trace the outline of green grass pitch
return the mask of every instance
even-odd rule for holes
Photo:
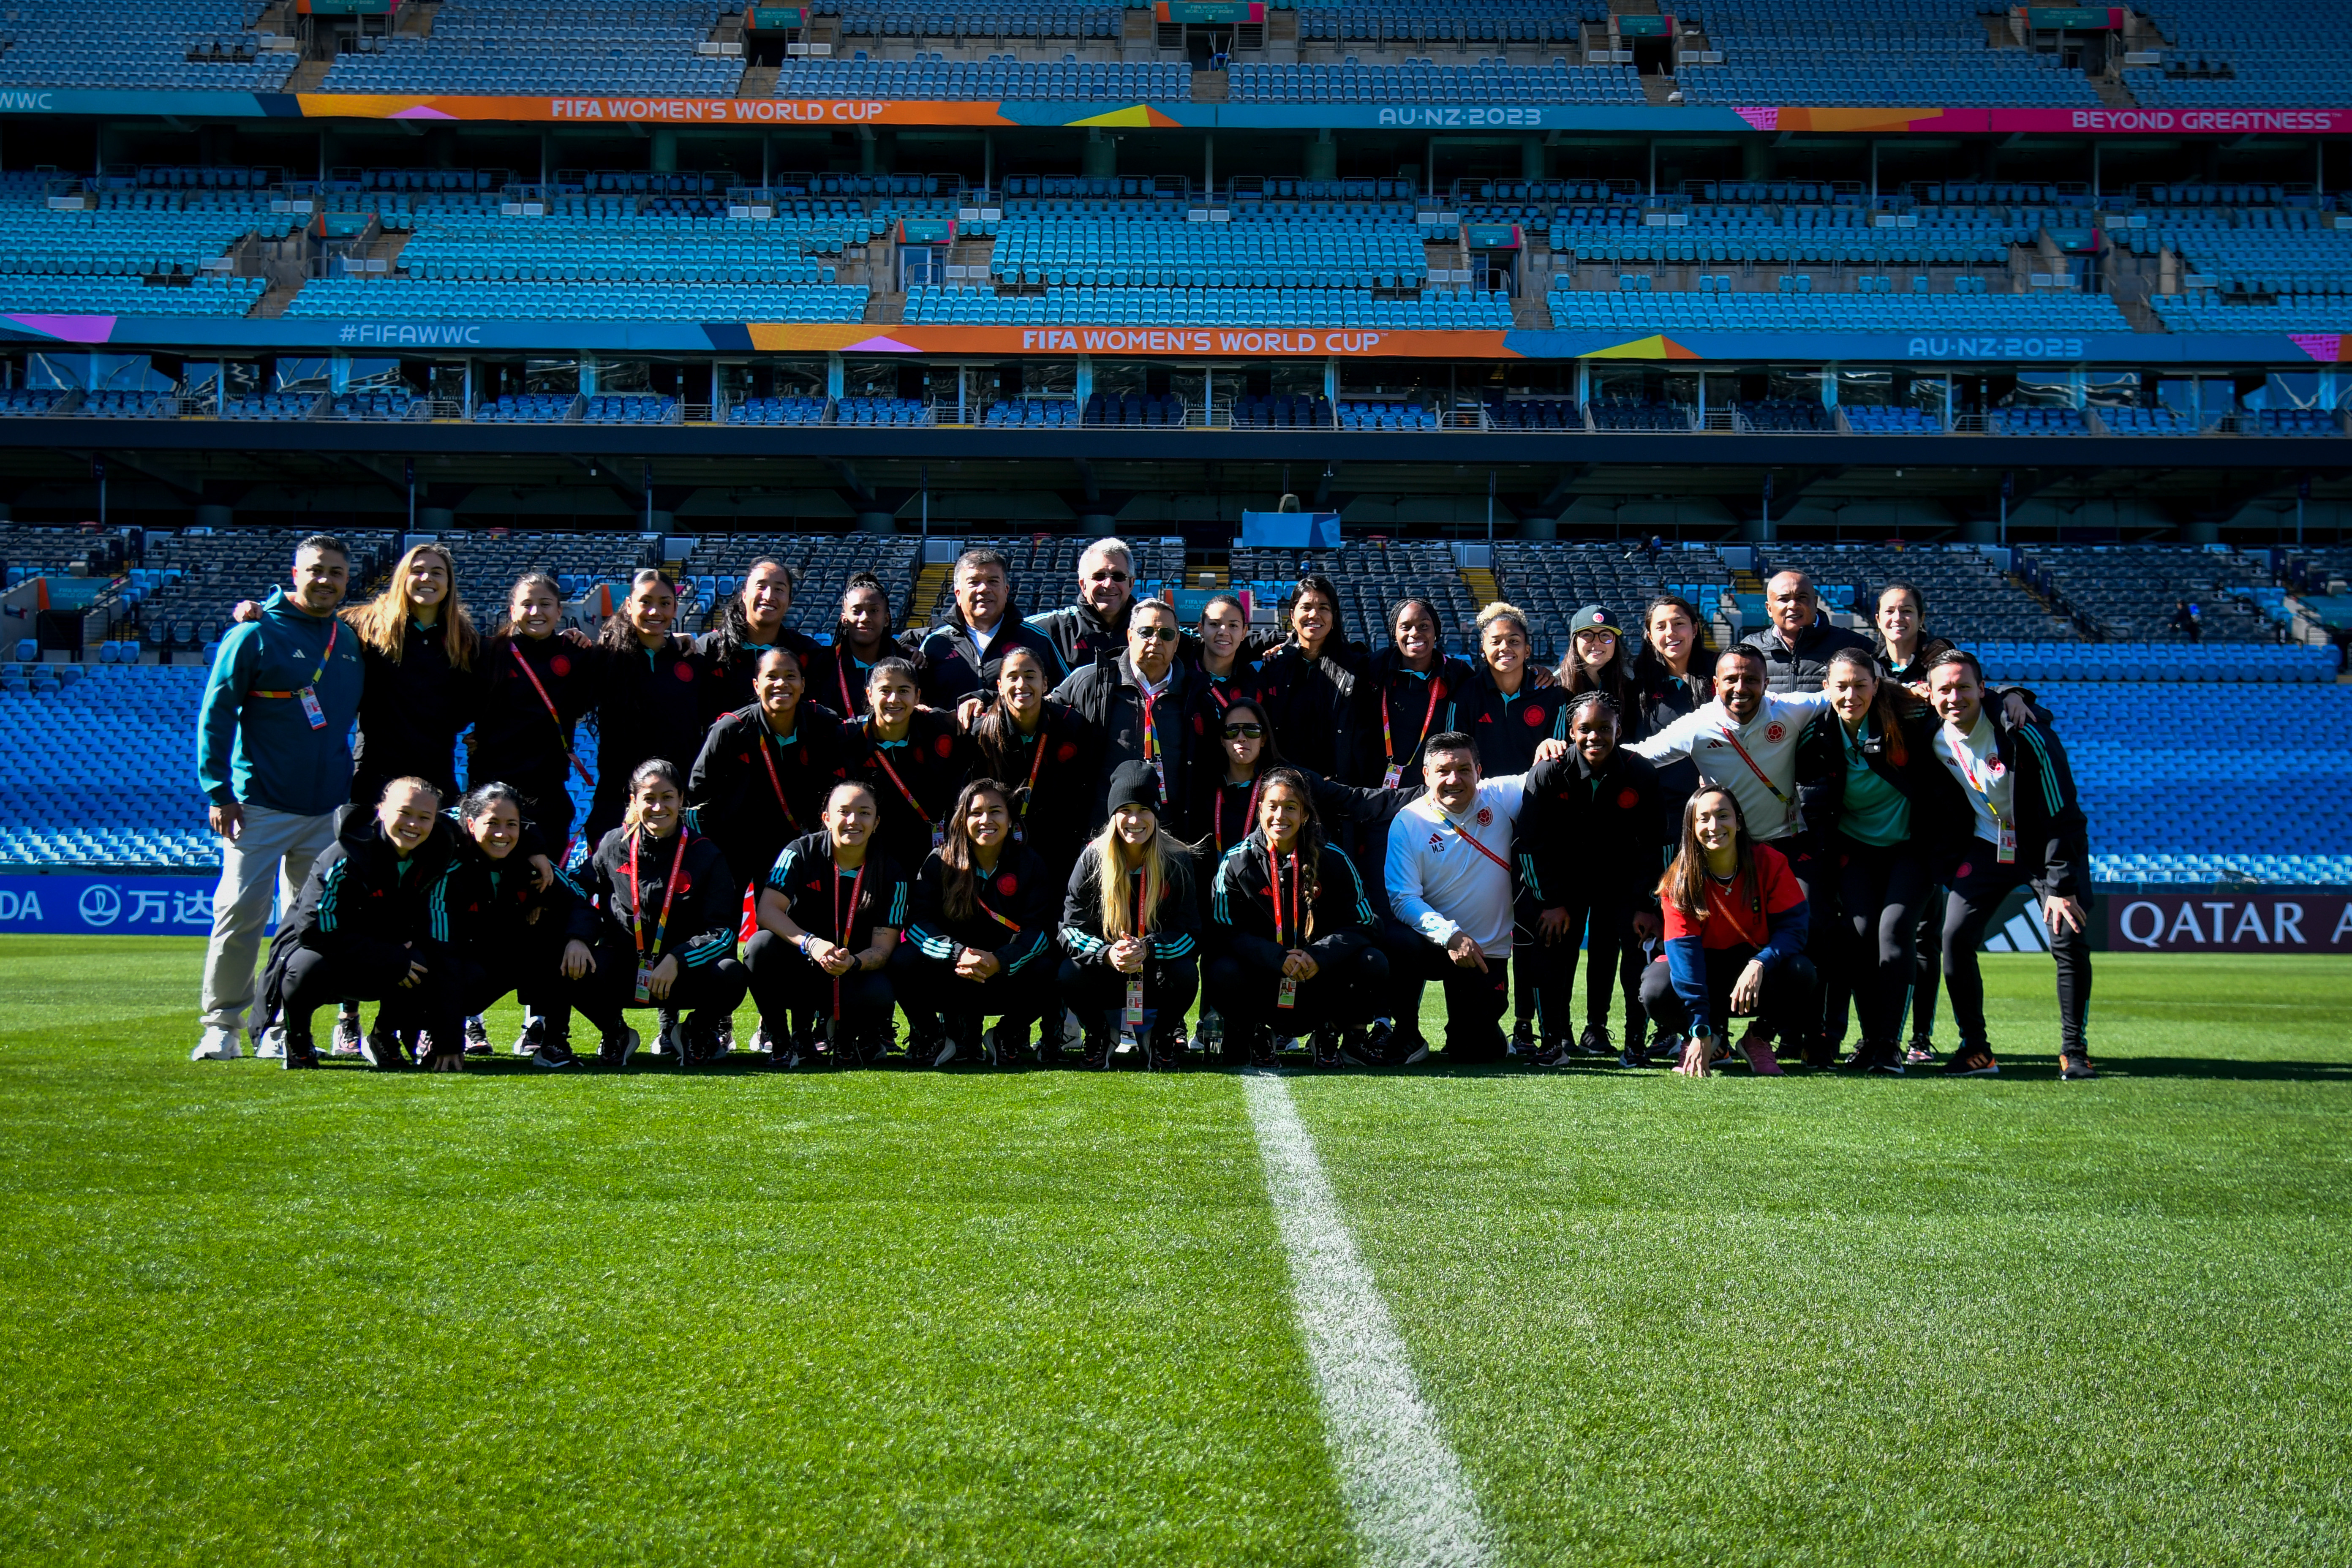
[[[1347,1563],[1359,1555],[1289,1299],[1289,1276],[1236,1077],[967,1073],[535,1075],[509,1067],[455,1078],[189,1063],[200,943],[13,937],[0,943],[0,1563]],[[1292,1075],[1290,1085],[1344,1213],[1507,1564],[2346,1563],[2352,1552],[2352,969],[2336,961],[2099,955],[2091,1084],[2058,1083],[2047,960],[1990,958],[2000,1080],[1676,1079],[1661,1070]]]

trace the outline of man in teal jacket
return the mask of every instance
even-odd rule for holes
[[[232,626],[219,646],[204,697],[196,734],[197,781],[210,802],[209,825],[226,841],[201,993],[204,1033],[192,1060],[234,1060],[257,986],[256,970],[276,881],[290,909],[317,857],[333,842],[338,812],[347,802],[352,770],[350,738],[364,683],[358,637],[335,614],[349,586],[349,552],[333,536],[314,533],[297,545],[289,586],[271,595],[257,619]]]

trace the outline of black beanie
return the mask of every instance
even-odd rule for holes
[[[1154,770],[1143,761],[1129,761],[1117,768],[1111,777],[1108,798],[1108,809],[1114,813],[1124,806],[1139,805],[1159,814],[1162,808],[1159,778]]]

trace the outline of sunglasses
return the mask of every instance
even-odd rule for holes
[[[1091,581],[1107,581],[1112,583],[1124,583],[1129,581],[1129,574],[1114,570],[1099,571],[1092,574]]]
[[[1176,628],[1139,626],[1132,628],[1131,635],[1142,641],[1177,641],[1181,637],[1181,631]]]
[[[1263,726],[1255,724],[1242,724],[1225,727],[1223,733],[1227,739],[1258,739],[1264,735],[1265,730]]]

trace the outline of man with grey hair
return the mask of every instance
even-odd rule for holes
[[[1820,612],[1817,592],[1807,574],[1790,569],[1774,574],[1765,587],[1769,625],[1743,637],[1743,645],[1757,648],[1765,660],[1767,691],[1775,694],[1819,691],[1831,658],[1844,647],[1871,652],[1874,646],[1864,636],[1832,624]]]
[[[1028,616],[1024,625],[1044,635],[1056,651],[1063,667],[1056,676],[1074,674],[1105,659],[1116,658],[1127,647],[1127,620],[1135,593],[1134,552],[1125,541],[1111,535],[1089,543],[1078,564],[1078,596],[1073,605]]]

